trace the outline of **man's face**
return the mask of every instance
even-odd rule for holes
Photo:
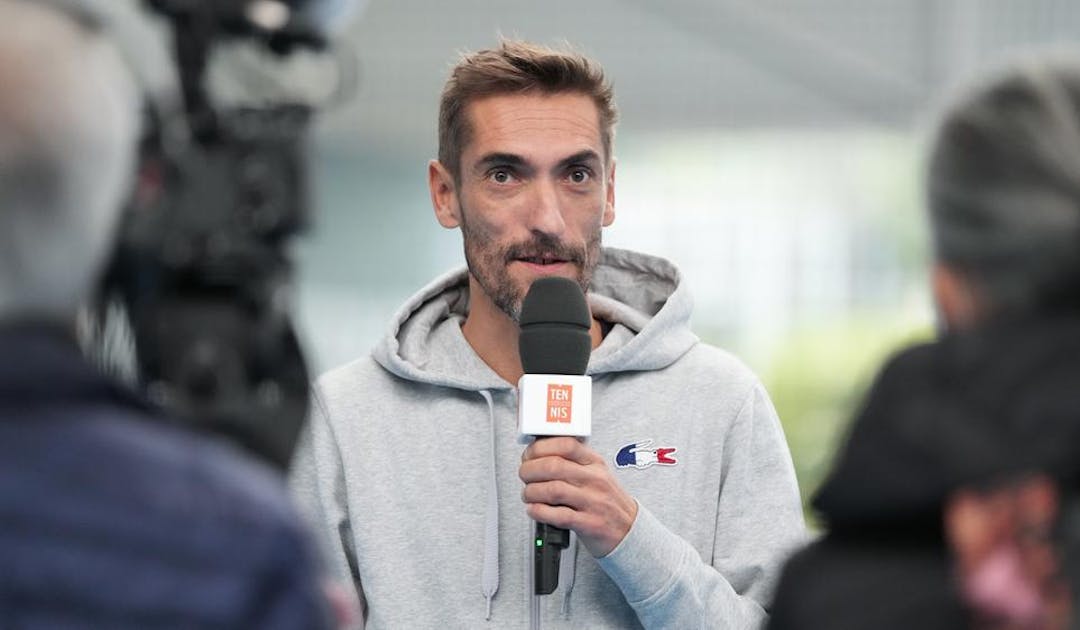
[[[517,322],[522,301],[533,281],[544,276],[556,275],[574,279],[587,291],[600,251],[602,228],[614,220],[614,165],[605,163],[597,109],[592,99],[582,94],[567,93],[551,95],[531,94],[500,95],[472,101],[467,110],[472,130],[471,140],[462,152],[456,194],[446,193],[447,208],[441,213],[436,199],[437,214],[444,227],[461,226],[469,271],[495,305]]]

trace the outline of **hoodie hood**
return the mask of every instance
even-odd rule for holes
[[[593,316],[612,325],[602,342],[591,354],[587,374],[592,375],[624,371],[656,370],[670,365],[697,343],[698,339],[690,330],[692,300],[675,265],[664,259],[624,250],[604,247],[587,297]],[[390,329],[374,351],[374,359],[389,372],[409,380],[470,391],[512,389],[479,358],[465,339],[461,329],[468,312],[469,292],[467,268],[459,268],[438,278],[409,299],[393,317]]]
[[[829,477],[812,503],[832,528],[854,532],[867,527],[933,535],[940,533],[942,507],[948,495],[958,488],[992,483],[1021,473],[1040,471],[1073,488],[1080,472],[1080,387],[1080,317],[1074,313],[1001,323],[971,333],[951,335],[935,343],[912,348],[898,354],[881,372]]]

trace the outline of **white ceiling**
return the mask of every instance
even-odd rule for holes
[[[360,90],[351,103],[324,116],[322,142],[339,150],[389,156],[433,153],[438,93],[457,52],[492,46],[500,34],[552,44],[565,40],[599,60],[614,81],[624,133],[732,127],[789,126],[904,126],[910,124],[947,84],[968,74],[1006,49],[1019,45],[1076,39],[1080,34],[1080,4],[1071,0],[671,0],[543,0],[373,0],[346,36],[359,53],[361,72]]]

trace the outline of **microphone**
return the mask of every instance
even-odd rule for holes
[[[585,438],[591,434],[591,377],[584,376],[591,350],[591,317],[583,292],[575,281],[561,277],[546,277],[534,281],[523,301],[520,322],[519,351],[524,373],[518,383],[519,395],[518,430],[523,437],[572,436]],[[534,582],[536,595],[550,595],[558,586],[561,551],[569,545],[569,534],[567,530],[538,522],[534,544]]]

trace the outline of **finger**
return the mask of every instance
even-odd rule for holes
[[[523,461],[552,456],[556,456],[571,460],[583,465],[593,464],[603,460],[598,453],[574,437],[559,436],[535,440],[523,453]]]
[[[553,526],[578,531],[589,518],[584,514],[567,506],[554,506],[541,503],[527,503],[526,512],[530,518],[541,523],[546,523]]]
[[[538,459],[533,459],[522,463],[519,469],[519,478],[526,483],[550,481],[564,481],[579,486],[590,483],[599,478],[603,471],[594,467],[584,466],[575,461],[556,456],[549,456]]]
[[[581,444],[578,438],[567,436],[539,437],[531,443],[524,451],[522,457],[525,460],[554,455],[563,456],[576,451]]]
[[[564,481],[548,481],[527,484],[522,491],[522,499],[525,504],[541,503],[553,506],[562,506],[581,511],[586,510],[589,502],[586,493],[580,488]]]

